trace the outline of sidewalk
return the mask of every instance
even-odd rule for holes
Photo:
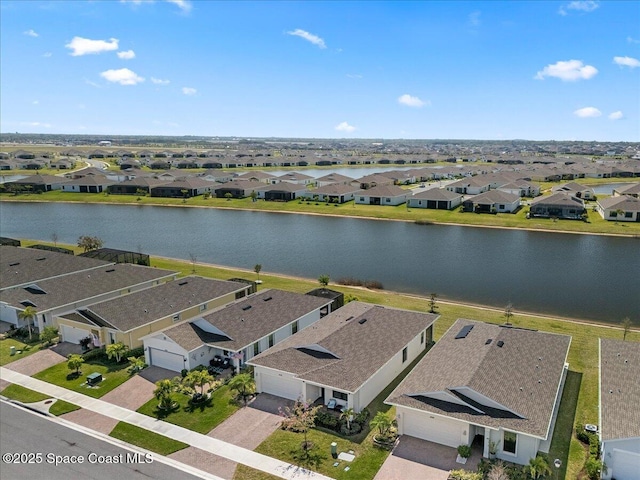
[[[157,419],[114,405],[99,399],[95,399],[37,379],[0,367],[0,378],[13,383],[77,405],[84,409],[98,413],[180,441],[227,459],[284,479],[297,479],[330,480],[330,478],[320,474],[252,451]]]

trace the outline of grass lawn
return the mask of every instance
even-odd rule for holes
[[[127,370],[130,363],[126,362],[119,364],[94,360],[82,364],[80,377],[71,376],[72,371],[68,369],[66,361],[56,365],[34,375],[33,377],[91,397],[99,398],[123,383],[131,377]],[[104,380],[94,387],[88,387],[86,384],[86,376],[95,372],[101,373]]]
[[[109,434],[110,436],[153,452],[165,456],[188,447],[188,444],[175,440],[124,422],[119,422]]]
[[[6,338],[0,341],[0,366],[2,366],[30,355],[40,350],[41,344],[40,342],[36,342],[28,344],[24,343],[13,338]],[[21,351],[22,353],[10,356],[10,346],[15,346],[16,351]]]
[[[3,390],[0,394],[8,398],[19,401],[23,403],[31,403],[38,402],[49,399],[50,397],[44,394],[23,387],[15,384],[11,384]],[[56,400],[48,411],[53,415],[58,416],[80,409],[80,407],[62,400]]]
[[[191,430],[203,434],[207,434],[214,428],[237,411],[240,407],[234,400],[235,394],[230,391],[226,384],[215,391],[212,395],[210,401],[203,405],[192,409],[188,401],[189,396],[179,393],[173,395],[174,399],[178,404],[176,408],[168,414],[162,411],[157,408],[158,401],[155,397],[149,401],[137,410],[138,412]]]

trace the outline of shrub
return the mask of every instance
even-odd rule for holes
[[[482,480],[482,474],[475,472],[470,472],[465,470],[459,469],[461,470],[452,470],[449,474],[449,480]]]
[[[353,422],[358,424],[362,426],[366,423],[370,416],[370,411],[365,407],[364,409],[355,416]]]
[[[339,422],[337,418],[333,415],[323,410],[318,410],[316,417],[316,425],[325,428],[336,431],[339,429]]]
[[[600,479],[601,474],[603,467],[603,462],[593,457],[590,457],[587,461],[585,465],[585,469],[588,475],[591,480],[596,480]]]
[[[466,458],[470,457],[471,453],[471,447],[468,445],[462,444],[457,447],[457,451],[460,456],[464,458]]]
[[[97,348],[84,353],[82,355],[85,361],[96,360],[106,360],[107,358],[104,346],[100,348]]]

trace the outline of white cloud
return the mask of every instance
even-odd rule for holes
[[[297,29],[292,31],[287,32],[288,35],[297,36],[306,40],[324,50],[326,47],[325,41],[320,37],[301,29]]]
[[[547,65],[543,70],[537,72],[535,79],[542,80],[546,77],[555,77],[565,81],[575,81],[585,79],[590,79],[598,73],[598,70],[594,67],[590,65],[584,65],[582,61],[578,60],[570,60],[568,61],[559,61],[554,64]]]
[[[21,122],[21,125],[26,126],[35,127],[39,127],[50,128],[52,125],[48,123],[44,123],[35,121],[33,122]]]
[[[631,68],[633,68],[640,67],[640,60],[631,57],[625,56],[623,57],[617,56],[612,60],[618,65],[623,66],[627,66]]]
[[[163,79],[159,79],[154,77],[151,77],[151,81],[153,84],[165,86],[170,84],[170,80]]]
[[[629,36],[627,38],[627,42],[629,43],[633,43],[635,44],[640,43],[640,40],[634,39],[633,37]]]
[[[128,51],[123,51],[117,52],[117,56],[121,59],[129,60],[135,58],[135,52],[132,50],[126,50]]]
[[[608,115],[608,118],[611,120],[618,120],[623,118],[623,112],[621,111],[615,111]]]
[[[480,25],[481,23],[480,17],[481,13],[480,11],[475,11],[468,15],[468,20],[470,25],[475,27]]]
[[[191,96],[196,94],[197,93],[197,89],[196,88],[188,87],[182,87],[182,93],[185,95]]]
[[[53,54],[50,52],[45,52],[43,55],[43,57],[48,58],[52,57]]]
[[[39,37],[39,34],[32,29],[30,29],[28,30],[23,32],[23,34],[28,36],[35,37]]]
[[[184,0],[165,0],[169,3],[173,4],[177,6],[185,13],[189,13],[192,9],[192,5],[190,1]]]
[[[144,78],[139,76],[132,71],[126,68],[122,68],[117,70],[113,69],[108,70],[101,73],[100,76],[104,78],[109,82],[118,83],[121,85],[135,85],[139,83],[144,82]]]
[[[80,37],[74,37],[71,42],[64,46],[73,51],[69,54],[72,56],[80,56],[90,54],[98,54],[107,51],[118,50],[118,39],[112,38],[108,41],[102,40],[93,40]]]
[[[338,131],[350,133],[356,130],[356,127],[350,125],[345,121],[346,122],[342,122],[334,127],[335,130]]]
[[[578,1],[572,1],[567,4],[560,7],[558,13],[563,16],[568,15],[570,10],[587,13],[591,12],[595,10],[599,7],[599,2],[594,0],[582,0]]]
[[[593,118],[600,117],[601,115],[601,111],[594,107],[584,107],[573,112],[577,117],[584,118]]]
[[[39,103],[39,101],[37,100],[35,100],[33,101],[32,102],[33,105],[38,105]]]
[[[428,101],[424,101],[417,97],[407,94],[402,94],[397,100],[400,104],[411,107],[420,108],[426,105],[428,105],[431,103]]]

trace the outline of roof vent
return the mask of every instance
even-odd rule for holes
[[[503,347],[504,343],[505,342],[501,340],[497,342],[497,346],[501,348]]]
[[[361,324],[365,324],[363,323],[367,322],[367,319],[365,318],[361,319],[360,319],[358,323]]]
[[[37,258],[36,261],[41,261],[46,260],[46,257],[39,257],[41,258]]]
[[[9,266],[16,266],[20,264],[20,262],[16,262],[9,264]]]
[[[113,272],[116,270],[113,268],[111,269],[106,270],[106,272]]]
[[[181,281],[183,282],[179,282],[178,285],[182,286],[188,284],[188,281]]]
[[[270,296],[263,299],[263,301],[266,301],[264,302],[272,300],[272,297]]]
[[[241,310],[246,311],[252,308],[252,306],[251,305],[247,305],[241,308],[243,309]]]
[[[490,338],[486,340],[485,345],[487,345],[491,343],[492,341],[492,339]]]
[[[354,317],[355,316],[351,316],[347,318],[346,321],[352,320]]]
[[[20,304],[26,307],[37,307],[37,305],[32,302],[28,300],[23,300],[25,301],[21,301]]]
[[[42,294],[46,294],[47,292],[45,291],[37,285],[36,284],[32,284],[25,287],[24,288],[26,291],[32,294],[36,294],[40,295]]]
[[[474,325],[465,325],[459,332],[455,337],[455,339],[459,339],[466,338],[470,331],[473,329]]]

